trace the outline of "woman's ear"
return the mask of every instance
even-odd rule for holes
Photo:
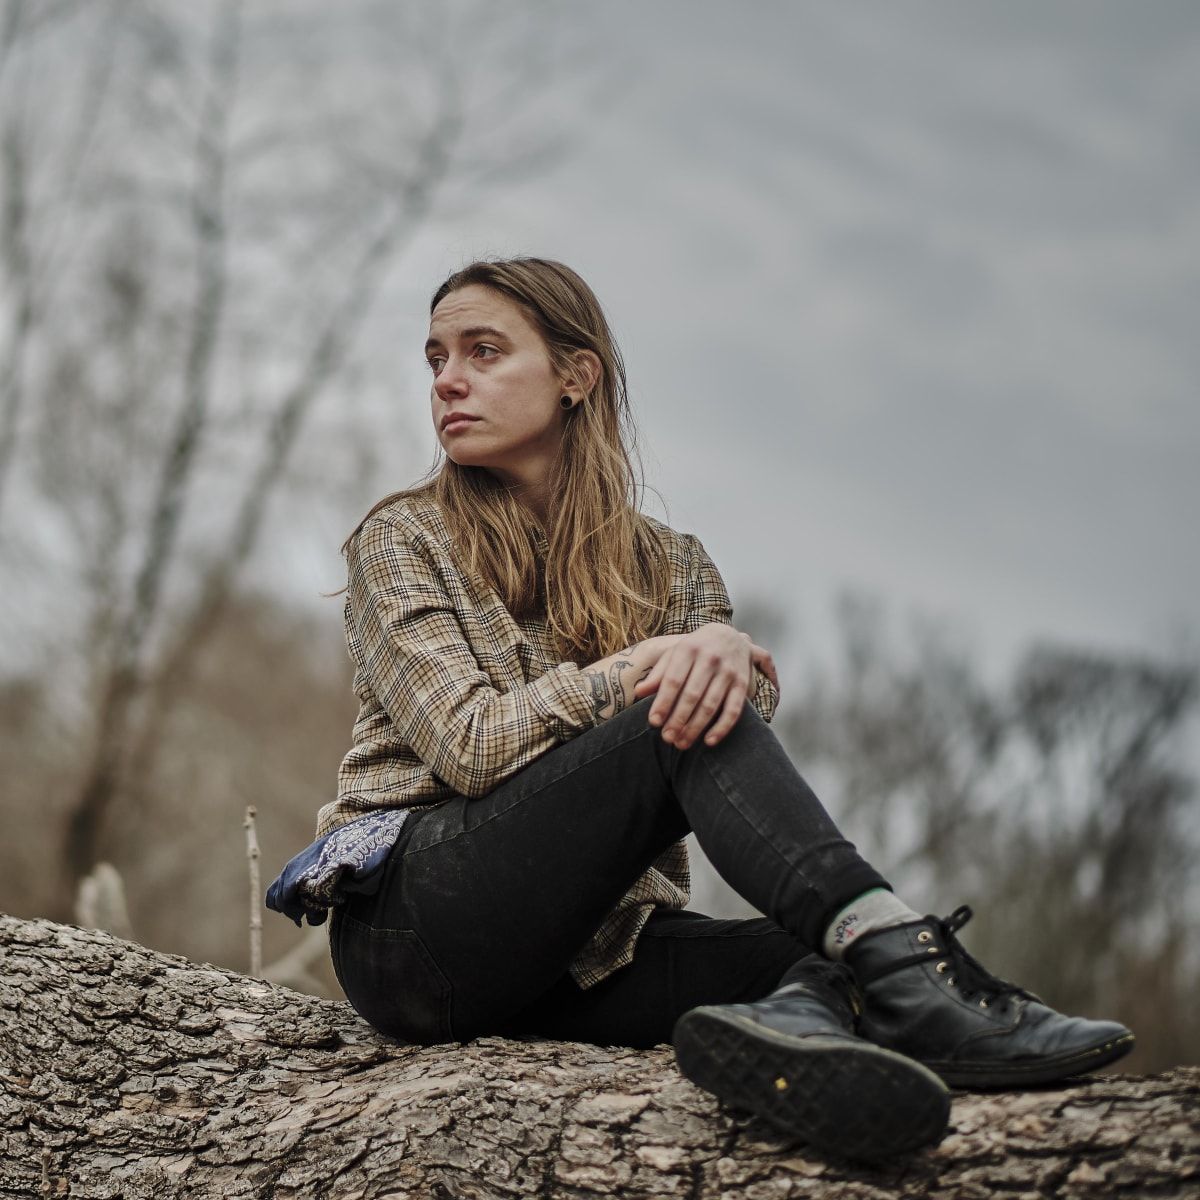
[[[578,350],[572,354],[568,372],[563,378],[564,390],[575,390],[583,395],[591,395],[602,375],[602,366],[599,358],[592,350]]]

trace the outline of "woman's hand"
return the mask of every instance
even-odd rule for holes
[[[648,717],[651,725],[662,725],[664,741],[686,750],[713,721],[704,744],[715,745],[733,728],[740,716],[753,678],[753,666],[758,665],[778,689],[778,679],[771,654],[728,624],[713,621],[688,634],[678,635],[634,691],[635,700],[658,692]]]

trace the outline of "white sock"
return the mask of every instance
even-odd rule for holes
[[[912,921],[921,920],[921,916],[906,905],[891,892],[882,888],[876,888],[861,895],[837,914],[826,931],[822,949],[826,958],[836,961],[841,961],[847,948],[857,938],[868,932]]]

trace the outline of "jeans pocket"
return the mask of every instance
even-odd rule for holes
[[[339,911],[335,936],[331,939],[333,963],[340,984],[354,1009],[379,1032],[408,1042],[435,1044],[454,1040],[450,1025],[451,985],[430,954],[418,932],[410,929],[377,928]]]

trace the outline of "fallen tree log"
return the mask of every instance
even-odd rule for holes
[[[1156,1077],[1105,1076],[1054,1090],[956,1096],[950,1133],[940,1146],[877,1168],[825,1160],[799,1145],[782,1142],[757,1120],[728,1112],[677,1074],[669,1047],[650,1051],[488,1038],[462,1046],[422,1048],[378,1036],[346,1006],[77,927],[0,917],[0,1196],[101,1198],[242,1197],[663,1197],[705,1198],[884,1197],[1193,1197],[1200,1193],[1200,1068],[1181,1068]]]

